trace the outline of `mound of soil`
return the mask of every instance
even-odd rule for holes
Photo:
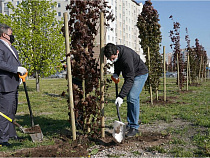
[[[97,155],[100,156],[100,151],[101,152],[104,153],[103,150],[113,149],[113,153],[117,154],[116,153],[116,149],[118,151],[129,151],[133,149],[134,150],[137,148],[143,148],[155,146],[160,145],[167,142],[170,138],[169,134],[165,136],[160,133],[145,132],[138,136],[130,138],[126,138],[122,143],[117,143],[109,132],[106,132],[105,138],[101,139],[84,137],[85,136],[79,136],[76,141],[71,142],[71,138],[68,136],[63,135],[60,139],[55,139],[55,145],[46,146],[42,146],[34,148],[30,148],[14,151],[16,152],[8,153],[0,153],[0,156],[5,157],[86,157],[95,154],[91,152],[97,148]],[[91,144],[95,144],[95,145],[91,147]],[[128,147],[132,147],[132,149],[128,149]],[[104,157],[106,155],[101,155],[102,156]]]

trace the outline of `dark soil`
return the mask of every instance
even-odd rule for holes
[[[1,153],[0,151],[0,156],[3,157],[85,157],[89,156],[88,148],[95,144],[95,145],[99,146],[99,150],[97,151],[102,151],[102,150],[115,147],[119,150],[124,150],[130,145],[134,143],[140,145],[136,145],[143,148],[149,146],[149,147],[159,145],[167,142],[170,138],[169,134],[165,136],[159,133],[155,132],[154,133],[148,132],[143,133],[139,136],[134,137],[130,138],[126,138],[122,143],[117,143],[109,132],[106,132],[105,138],[101,139],[94,138],[90,138],[82,136],[77,137],[77,140],[72,142],[68,135],[64,135],[59,138],[60,139],[55,138],[55,145],[43,146],[38,147],[34,148],[30,148],[14,151],[16,152],[8,153]]]

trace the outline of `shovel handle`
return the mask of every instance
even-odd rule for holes
[[[119,105],[118,104],[116,105],[118,118],[121,123],[121,119],[119,111]]]
[[[117,104],[116,106],[118,118],[121,123],[121,119],[119,111],[119,105]],[[117,99],[118,95],[118,83],[115,83],[116,97]]]
[[[25,80],[28,74],[28,72],[25,73],[25,74],[21,76],[19,73],[19,78],[21,78],[24,83],[25,81]]]
[[[27,101],[30,114],[32,127],[34,127],[34,121],[32,112],[29,98],[27,89],[25,80],[28,74],[28,72],[25,73],[25,74],[21,76],[19,73],[19,77],[22,79],[23,83],[26,96]]]
[[[1,112],[0,111],[0,115],[12,123],[20,128],[22,128],[22,126],[15,121],[13,120],[9,117]]]
[[[116,82],[115,84],[116,95],[116,99],[118,96],[118,84]]]
[[[24,81],[23,83],[25,92],[27,101],[30,114],[32,127],[34,127],[34,121],[32,111],[30,102],[27,89],[26,87],[26,83]]]

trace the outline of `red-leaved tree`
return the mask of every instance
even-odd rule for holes
[[[94,58],[94,50],[93,52],[95,38],[98,33],[99,27],[100,13],[104,11],[106,22],[110,20],[114,21],[112,14],[108,10],[109,6],[107,4],[104,0],[100,1],[85,1],[71,0],[69,5],[65,8],[70,11],[69,12],[70,19],[68,23],[69,27],[69,34],[71,41],[70,45],[71,51],[68,55],[71,55],[72,73],[75,81],[80,84],[73,84],[73,94],[77,128],[81,128],[86,133],[88,128],[93,132],[90,132],[98,137],[101,130],[99,130],[100,125],[99,125],[101,117],[100,114],[100,97],[99,86],[100,72],[99,67],[98,60]],[[82,82],[86,84],[81,88]],[[105,23],[106,27],[109,24]],[[64,33],[64,26],[62,30]]]

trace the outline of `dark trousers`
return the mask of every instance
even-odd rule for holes
[[[12,119],[12,120],[15,119],[15,115],[17,110],[18,96],[18,92],[16,91],[14,92],[0,92],[0,111]],[[4,117],[0,116],[0,143],[4,142],[8,142],[9,138],[11,138],[17,136],[14,124],[10,122],[6,119]]]

